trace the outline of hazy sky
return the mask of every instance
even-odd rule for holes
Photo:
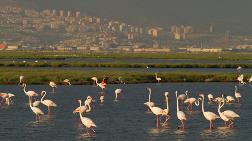
[[[164,25],[168,25],[176,23],[187,24],[193,24],[212,23],[232,25],[241,24],[252,25],[252,0],[16,0],[17,2],[22,4],[25,6],[30,6],[42,9],[47,8],[79,10],[84,14],[91,15],[97,15],[107,17],[111,17],[127,21],[134,23],[150,23]],[[11,1],[9,0],[0,0],[1,1]]]

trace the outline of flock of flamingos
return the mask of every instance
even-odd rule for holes
[[[237,90],[237,86],[235,86],[234,96],[228,96],[222,95],[222,97],[218,97],[214,98],[213,94],[208,94],[207,97],[208,104],[216,104],[218,107],[218,111],[212,112],[210,111],[205,111],[204,107],[205,103],[205,94],[199,94],[197,98],[189,97],[187,91],[183,94],[178,94],[177,90],[175,93],[176,97],[177,115],[178,120],[182,123],[177,127],[182,130],[186,129],[185,128],[185,123],[187,120],[186,114],[181,110],[180,106],[187,105],[187,109],[192,112],[193,108],[193,105],[199,106],[201,101],[202,107],[202,112],[205,118],[205,119],[209,121],[209,128],[211,129],[215,128],[213,123],[216,119],[220,119],[224,121],[225,126],[229,128],[233,128],[235,119],[240,117],[238,114],[231,110],[221,110],[225,103],[239,103],[242,96]],[[51,113],[52,108],[57,107],[57,104],[53,101],[49,99],[45,99],[47,94],[45,90],[41,92],[41,99],[38,101],[33,101],[33,97],[39,96],[35,91],[31,90],[26,90],[27,86],[24,80],[24,76],[20,76],[19,84],[22,88],[25,94],[29,99],[29,106],[31,110],[36,116],[36,121],[39,121],[41,116],[45,113],[38,107],[40,103],[48,107],[48,114],[52,114]],[[166,102],[166,107],[165,109],[155,106],[154,102],[151,101],[151,88],[147,88],[148,96],[148,101],[144,103],[148,111],[152,113],[156,116],[156,127],[158,128],[160,124],[163,125],[168,123],[170,118],[169,113],[170,112],[169,105],[169,92],[165,92],[164,94]],[[87,132],[92,131],[94,134],[96,125],[94,121],[87,117],[84,117],[84,113],[91,112],[91,103],[94,101],[91,96],[87,96],[87,97],[83,104],[81,100],[78,100],[79,106],[72,113],[79,113],[80,120],[83,125],[88,129]],[[1,101],[0,106],[7,105],[7,106],[13,103],[12,97],[16,95],[9,93],[0,93]],[[104,79],[99,83],[97,77],[92,77],[94,84],[99,87],[103,90],[107,87]],[[115,101],[119,100],[119,96],[123,90],[121,89],[115,89]],[[57,87],[55,83],[51,81],[49,85],[52,89],[53,93]],[[243,75],[240,75],[237,79],[241,85],[246,83],[243,80]],[[71,85],[70,80],[66,79],[62,82],[66,85]],[[102,104],[104,101],[104,95],[101,95],[99,100]],[[158,83],[161,81],[161,78],[157,76],[156,72],[155,77]],[[159,117],[162,117],[163,121],[159,123]],[[252,81],[252,77],[251,77],[249,81],[250,82]],[[218,114],[214,113],[218,112]]]

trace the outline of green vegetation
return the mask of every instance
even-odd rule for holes
[[[252,68],[252,64],[222,64],[224,63],[216,64],[204,64],[186,63],[169,63],[171,64],[165,63],[159,63],[153,64],[147,63],[149,64],[141,63],[134,63],[120,62],[102,63],[94,62],[96,63],[80,62],[25,62],[27,63],[19,62],[0,62],[0,67],[99,67],[118,68],[146,68],[146,66],[150,67],[151,68],[236,68],[239,66],[241,66],[243,68]]]
[[[69,70],[56,71],[24,70],[20,70],[11,68],[7,69],[0,69],[0,84],[18,84],[20,74],[25,76],[25,81],[30,84],[47,84],[51,81],[54,81],[59,84],[65,79],[68,78],[72,84],[92,84],[91,77],[95,76],[99,78],[100,80],[105,77],[107,78],[107,83],[111,84],[118,83],[118,77],[122,77],[122,78],[127,84],[132,83],[151,83],[156,82],[154,73],[145,72],[147,73],[141,72],[132,72],[100,71],[75,71]],[[163,82],[232,82],[236,80],[237,74],[233,73],[208,73],[178,72],[159,73],[159,77],[161,77]],[[251,74],[245,74],[246,79],[251,76]]]
[[[244,53],[225,52],[227,53],[99,53],[94,54],[90,53],[72,52],[67,52],[47,51],[36,51],[38,52],[33,51],[27,52],[29,51],[1,51],[0,54],[0,58],[9,58],[18,59],[16,58],[23,59],[55,59],[76,58],[137,58],[166,59],[184,59],[205,60],[252,60],[252,53],[242,52]]]

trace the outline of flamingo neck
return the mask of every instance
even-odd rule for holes
[[[46,92],[44,92],[44,94],[41,98],[41,103],[43,101],[46,94]]]
[[[168,100],[169,99],[167,95],[166,97],[166,108],[169,109]]]
[[[81,109],[81,106],[82,102],[80,100],[79,102],[79,109]],[[82,119],[82,116],[80,110],[79,113],[80,119]]]
[[[185,94],[188,100],[188,93],[187,95],[188,91],[186,91]]]
[[[150,91],[149,94],[149,102],[150,104],[151,95]]]
[[[177,102],[177,112],[179,112],[179,107],[178,102],[178,98],[176,96]]]
[[[31,99],[29,97],[29,105],[31,109],[33,107],[31,103]]]
[[[201,98],[203,98],[202,101],[202,112],[204,113],[205,112],[204,107],[204,96]]]
[[[27,93],[26,89],[26,85],[25,84],[23,89],[24,93]]]

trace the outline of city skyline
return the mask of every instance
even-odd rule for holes
[[[49,8],[59,10],[61,9],[66,10],[76,10],[81,11],[82,15],[90,15],[106,17],[110,18],[114,18],[133,24],[140,24],[144,25],[149,24],[157,24],[161,26],[169,26],[175,24],[189,24],[199,26],[203,24],[212,23],[221,27],[220,29],[225,30],[230,30],[234,33],[250,34],[251,32],[249,27],[252,23],[250,16],[252,9],[250,9],[251,1],[245,0],[241,1],[229,0],[224,0],[220,1],[214,0],[209,1],[195,0],[186,1],[164,0],[158,0],[154,1],[150,0],[146,0],[143,2],[139,0],[130,0],[126,1],[122,0],[108,0],[104,1],[92,0],[75,0],[71,1],[63,0],[56,0],[52,1],[44,0],[24,0],[14,1],[0,0],[0,2],[5,3],[13,3],[21,5],[25,7],[38,9],[40,10]]]

